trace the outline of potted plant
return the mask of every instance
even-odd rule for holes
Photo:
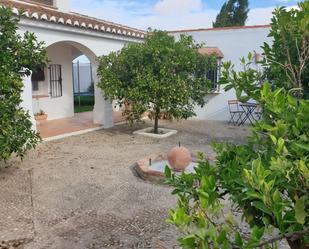
[[[45,121],[47,119],[48,115],[41,109],[40,111],[34,114],[35,120],[38,121]]]

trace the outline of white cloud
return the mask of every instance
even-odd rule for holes
[[[248,19],[246,25],[250,25],[265,24],[269,24],[271,20],[272,16],[272,12],[274,11],[276,7],[269,7],[267,8],[257,8],[250,10],[249,14],[248,15]],[[296,4],[295,6],[291,6],[286,9],[298,8],[298,6]],[[284,0],[280,0],[282,1]]]
[[[250,10],[247,21],[246,25],[269,24],[272,16],[272,13],[275,8],[276,7],[270,7],[266,8],[257,8]]]
[[[155,13],[160,15],[179,14],[188,13],[194,11],[201,11],[203,7],[202,1],[200,0],[181,0],[183,1],[175,0],[160,0],[155,4],[154,9]]]
[[[134,27],[143,29],[147,29],[148,27],[167,30],[169,30],[203,28],[208,28],[212,27],[212,23],[215,19],[219,11],[214,9],[209,8],[203,4],[202,0],[157,0],[151,5],[149,1],[129,0],[103,0],[105,1],[87,0],[80,1],[78,0],[72,0],[72,4],[73,10],[79,12],[107,20]],[[273,11],[275,7],[269,7],[265,8],[255,8],[250,10],[246,25],[252,25],[269,24]],[[277,0],[280,1],[287,1],[285,0]]]
[[[140,27],[141,28],[145,28],[149,27],[158,29],[171,30],[179,29],[198,28],[211,27],[214,19],[218,11],[212,10],[208,10],[203,12],[193,13],[187,13],[179,15],[154,15],[143,17],[137,18],[130,23],[131,25]]]

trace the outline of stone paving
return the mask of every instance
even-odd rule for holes
[[[227,140],[233,142],[243,142],[248,132],[248,127],[233,127],[223,123],[191,120],[178,122],[163,122],[164,127],[179,130],[177,135],[161,140],[132,135],[133,131],[147,126],[147,124],[132,128],[124,124],[112,128],[50,142],[40,144],[38,148],[28,153],[24,160],[13,159],[5,164],[0,164],[0,241],[12,241],[21,240],[23,246],[17,248],[34,249],[88,249],[117,248],[177,248],[177,239],[179,235],[174,227],[165,223],[169,208],[175,207],[175,198],[170,195],[171,189],[167,187],[143,181],[134,174],[131,167],[137,160],[152,154],[165,152],[180,142],[193,152],[203,152],[209,155],[213,154],[209,143],[214,140]]]

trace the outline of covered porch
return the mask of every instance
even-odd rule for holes
[[[101,124],[95,124],[93,121],[93,112],[84,112],[82,113],[77,113],[72,117],[65,118],[45,121],[37,123],[37,130],[43,140],[67,136],[94,130],[104,128]],[[120,123],[125,120],[122,115],[122,111],[113,112],[113,118],[114,124]]]
[[[28,111],[33,124],[33,129],[37,131],[43,139],[47,139],[83,133],[92,130],[111,127],[116,123],[123,121],[122,112],[117,108],[113,108],[112,104],[109,100],[105,99],[101,91],[96,85],[98,81],[97,72],[98,63],[95,54],[86,47],[78,43],[65,41],[53,44],[47,47],[47,51],[49,62],[47,66],[41,69],[24,79],[23,101],[22,106]],[[72,61],[80,55],[85,55],[91,63],[91,78],[94,88],[94,98],[92,111],[81,113],[75,112],[74,104],[73,83]]]

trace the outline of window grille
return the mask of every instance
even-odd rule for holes
[[[222,61],[218,60],[217,67],[214,69],[208,71],[206,75],[206,77],[210,80],[212,85],[211,86],[212,91],[217,91],[219,90],[219,86],[218,83],[220,75],[221,69],[221,62]]]
[[[61,97],[62,95],[62,76],[61,65],[57,64],[52,64],[49,66],[50,78],[50,93],[51,97]]]

